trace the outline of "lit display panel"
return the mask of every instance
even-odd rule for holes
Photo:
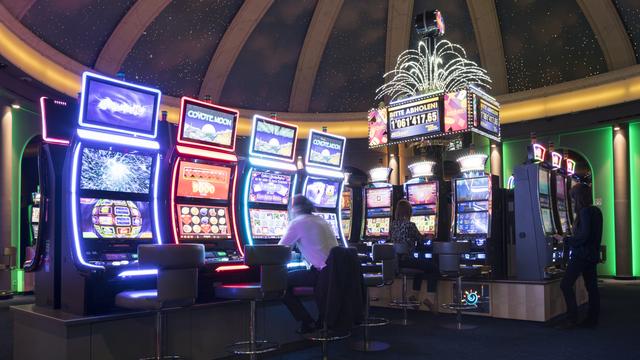
[[[145,194],[149,193],[150,188],[153,158],[151,156],[131,153],[85,147],[82,151],[80,184],[80,188],[84,190],[91,190],[134,193]]]
[[[458,234],[488,234],[488,225],[489,223],[488,212],[470,212],[468,213],[457,213],[456,218],[456,229]]]
[[[185,161],[181,161],[179,167],[176,196],[220,200],[224,200],[228,199],[230,194],[229,188],[231,173],[231,168]]]
[[[391,206],[392,188],[388,187],[383,188],[369,188],[365,189],[366,201],[367,208],[382,208]]]
[[[122,240],[147,239],[152,239],[151,225],[152,221],[149,203],[145,201],[133,201],[106,199],[85,198],[80,198],[80,212],[81,218],[80,225],[82,233],[82,237],[86,239],[95,239],[106,238]]]
[[[481,177],[479,178],[470,178],[456,179],[456,201],[463,202],[468,201],[472,201],[489,200],[490,195],[489,182],[489,177]]]
[[[184,106],[182,113],[183,117],[181,139],[206,145],[213,145],[225,148],[232,148],[236,129],[237,118],[237,114],[233,111],[213,106],[208,106],[183,98]]]
[[[320,179],[309,179],[305,191],[305,195],[316,207],[327,208],[336,208],[338,204],[338,196],[340,183],[338,182]]]
[[[293,159],[294,143],[296,138],[297,130],[296,126],[288,126],[280,122],[270,121],[266,119],[256,118],[252,148],[253,153],[265,155],[288,160]]]
[[[389,234],[390,220],[387,216],[386,218],[367,218],[365,228],[365,236],[388,236]]]
[[[336,214],[332,213],[326,213],[314,212],[313,214],[321,217],[330,224],[331,227],[333,232],[336,237],[339,237],[339,232],[338,227],[337,218]]]
[[[279,174],[254,170],[251,172],[249,188],[249,201],[256,203],[263,203],[281,205],[287,205],[289,201],[289,197],[291,184],[291,175]]]
[[[203,206],[195,205],[177,205],[177,209],[180,217],[179,235],[181,239],[227,239],[231,238],[228,216],[228,209],[225,207]]]
[[[421,183],[419,184],[413,184],[407,185],[407,189],[408,201],[413,205],[420,205],[435,204],[437,201],[437,183]]]
[[[278,238],[284,235],[288,222],[288,215],[286,210],[253,209],[250,209],[250,222],[252,237],[256,239],[267,238]]]
[[[410,221],[414,223],[422,235],[434,235],[436,228],[436,215],[418,215],[416,216],[411,216]]]

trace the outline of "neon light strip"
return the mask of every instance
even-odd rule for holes
[[[69,145],[71,141],[62,139],[48,137],[47,132],[46,110],[45,109],[45,101],[48,97],[41,97],[40,100],[41,115],[42,131],[42,137],[45,142],[53,144],[64,145]]]
[[[177,136],[177,142],[181,144],[187,144],[199,148],[212,149],[227,152],[234,152],[236,143],[236,136],[239,114],[238,110],[221,106],[187,97],[181,97],[181,103],[179,125]],[[196,103],[206,108],[217,111],[221,110],[235,113],[232,138],[232,143],[230,148],[204,144],[182,139],[182,133],[186,106],[185,101]]]
[[[283,163],[283,162],[266,159],[250,157],[249,160],[250,164],[256,166],[269,168],[293,172],[297,171],[296,165],[291,163]]]
[[[291,268],[306,267],[307,265],[307,263],[303,261],[299,261],[301,262],[291,262],[287,264],[287,268]]]
[[[128,147],[133,147],[144,148],[154,150],[159,150],[160,146],[158,142],[151,140],[140,139],[127,136],[106,133],[83,129],[77,129],[78,136],[82,139],[127,146]]]
[[[342,169],[343,161],[345,152],[346,142],[346,138],[342,136],[327,133],[318,131],[314,129],[310,129],[307,141],[307,147],[305,159],[305,165],[309,166],[313,166],[325,168],[338,170]],[[341,154],[340,162],[340,166],[334,166],[314,163],[311,165],[309,165],[310,161],[310,157],[312,140],[314,133],[322,135],[322,136],[331,137],[341,140],[343,143]]]
[[[347,239],[346,238],[343,231],[342,224],[342,216],[341,205],[339,202],[337,210],[338,223],[337,225],[339,234],[345,247],[348,247]],[[344,190],[344,177],[343,175],[343,180],[341,181],[340,186],[339,198],[342,202],[342,198]]]
[[[253,116],[252,130],[250,140],[250,147],[249,152],[251,156],[267,158],[276,159],[279,161],[283,161],[291,163],[294,162],[296,153],[297,139],[298,131],[299,129],[297,125],[287,123],[258,115]],[[293,146],[292,155],[287,159],[281,157],[263,154],[254,152],[255,140],[255,136],[257,125],[258,120],[280,124],[284,127],[291,128],[292,126],[295,130],[293,141]]]
[[[435,91],[434,91],[424,94],[417,95],[407,98],[400,99],[393,101],[389,102],[389,106],[405,102],[408,102],[415,99],[432,97],[437,94],[442,94],[443,92],[439,90]]]
[[[325,177],[336,178],[344,179],[344,173],[340,171],[326,169],[322,168],[318,168],[311,166],[307,166],[305,169],[307,173],[314,175]]]
[[[537,144],[533,144],[534,158],[534,160],[541,162],[544,161],[545,157],[546,149],[542,145],[535,143]]]
[[[158,269],[140,269],[138,270],[127,270],[119,273],[118,276],[122,278],[127,277],[142,276],[153,275],[157,275],[158,273]]]
[[[243,210],[243,216],[245,232],[247,238],[249,243],[249,246],[253,246],[253,240],[249,220],[249,208],[248,203],[249,187],[251,175],[254,170],[253,168],[250,168],[245,181],[243,193],[243,198],[242,202]]]
[[[105,130],[111,132],[119,132],[129,134],[136,137],[139,136],[155,139],[157,136],[157,115],[160,114],[160,106],[161,92],[160,90],[147,87],[122,81],[89,72],[84,72],[82,76],[81,98],[79,116],[78,122],[79,126],[88,127]],[[112,84],[119,84],[126,87],[152,92],[156,94],[155,105],[155,112],[156,116],[153,120],[154,124],[154,131],[153,135],[117,128],[84,123],[82,118],[84,109],[85,98],[87,94],[87,86],[86,88],[87,78],[94,78],[103,80]]]
[[[154,226],[156,231],[157,243],[162,244],[162,240],[161,236],[159,216],[158,201],[159,182],[160,164],[161,158],[159,152],[156,156],[155,173],[154,180],[153,203],[154,219],[155,223]]]
[[[562,160],[563,156],[559,153],[554,151],[552,153],[551,151],[552,161],[552,166],[555,170],[556,169],[560,168],[562,164]]]
[[[239,160],[235,154],[223,153],[203,149],[184,146],[180,145],[176,145],[176,149],[179,154],[184,155],[192,156],[207,159],[214,159],[233,162],[237,162]]]
[[[71,178],[71,189],[70,193],[72,229],[74,241],[74,246],[78,262],[84,266],[91,268],[104,269],[103,266],[94,265],[86,262],[83,257],[80,242],[78,218],[78,214],[77,205],[78,201],[77,196],[78,168],[80,149],[82,144],[79,141],[74,149],[73,156]]]
[[[178,157],[174,164],[172,172],[171,183],[171,198],[170,202],[171,208],[171,228],[173,233],[173,237],[174,243],[178,244],[179,240],[177,226],[177,219],[176,214],[177,208],[175,203],[176,191],[176,181],[179,165],[182,160]]]
[[[235,239],[237,249],[242,257],[244,257],[244,252],[243,247],[241,241],[239,237],[236,218],[236,212],[232,210],[236,209],[235,200],[236,202],[236,188],[238,173],[238,167],[235,163],[234,178],[232,187],[231,198],[231,209],[230,213],[232,221],[233,228],[233,232]]]
[[[249,269],[249,266],[245,265],[224,265],[226,266],[221,266],[215,269],[215,272],[236,271],[234,270],[245,270]]]

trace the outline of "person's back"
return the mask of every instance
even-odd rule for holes
[[[579,259],[591,262],[598,262],[600,259],[600,251],[603,226],[603,217],[602,213],[598,207],[592,205],[581,209],[578,215],[578,220],[573,235],[566,238],[567,243],[571,251],[571,257],[575,259]]]
[[[289,224],[287,232],[279,244],[292,246],[296,244],[302,255],[309,263],[319,270],[324,268],[326,260],[332,248],[339,245],[330,225],[326,220],[319,216],[311,214],[304,214],[298,216],[293,220]]]

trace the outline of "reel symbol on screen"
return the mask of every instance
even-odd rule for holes
[[[476,290],[465,290],[464,295],[463,302],[467,305],[477,305],[479,298],[478,294]]]

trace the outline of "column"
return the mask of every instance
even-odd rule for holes
[[[627,279],[632,277],[632,258],[631,225],[630,190],[629,173],[629,150],[628,123],[614,126],[613,137],[614,190],[615,210],[615,232],[616,278]]]

